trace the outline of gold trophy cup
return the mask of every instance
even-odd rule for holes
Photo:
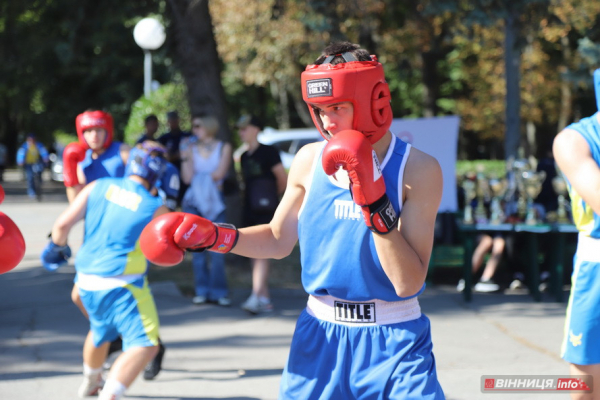
[[[558,174],[557,176],[553,178],[552,182],[553,190],[557,193],[558,197],[557,222],[560,224],[567,224],[571,222],[568,216],[567,209],[568,204],[567,203],[566,196],[568,192],[568,187],[566,181],[562,175]]]
[[[475,181],[466,176],[461,185],[464,191],[465,195],[465,204],[463,220],[463,224],[473,224],[474,222],[473,208],[471,204],[472,200],[476,197],[476,185]]]
[[[524,193],[523,193],[526,199],[527,208],[525,220],[525,225],[536,225],[541,222],[537,217],[533,204],[534,199],[538,196],[542,188],[542,184],[546,177],[546,173],[543,171],[536,172],[531,170],[526,170],[521,173],[522,183]]]
[[[492,199],[490,207],[490,224],[502,224],[505,220],[505,214],[502,208],[502,200],[507,192],[508,186],[508,182],[504,179],[500,179],[493,176],[489,181],[489,186],[492,193]]]

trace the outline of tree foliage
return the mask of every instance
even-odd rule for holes
[[[520,144],[530,153],[541,152],[564,125],[596,111],[591,72],[600,66],[600,3],[596,0],[412,0],[157,0],[103,1],[31,0],[23,1],[0,1],[0,138],[14,152],[23,132],[36,131],[48,145],[54,140],[53,132],[73,133],[75,116],[88,108],[103,108],[114,114],[118,137],[131,142],[142,129],[144,115],[153,111],[163,120],[166,111],[178,108],[184,125],[189,122],[187,113],[216,114],[224,127],[222,137],[230,138],[229,126],[243,113],[255,113],[270,125],[282,128],[311,125],[311,121],[301,97],[299,77],[306,65],[312,63],[324,46],[338,39],[359,43],[383,61],[392,93],[392,105],[395,117],[422,117],[452,114],[461,116],[460,158],[502,158],[508,120],[507,105],[517,109]],[[148,99],[143,97],[143,54],[132,39],[132,28],[138,20],[150,14],[159,17],[167,27],[167,43],[153,54],[155,79],[164,85]],[[509,21],[515,33],[513,62],[507,64],[506,34]],[[515,73],[506,67],[517,65],[517,90],[508,94],[506,81]]]
[[[187,131],[191,129],[190,123],[191,119],[191,115],[186,87],[180,78],[174,82],[163,85],[148,97],[142,96],[132,104],[129,119],[124,131],[124,142],[133,145],[144,131],[144,121],[146,117],[151,114],[156,115],[159,121],[159,126],[158,135],[165,130],[162,128],[167,126],[167,120],[166,115],[168,111],[177,110],[180,118],[180,126],[182,130]]]

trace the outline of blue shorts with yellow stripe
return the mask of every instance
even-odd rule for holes
[[[123,343],[123,351],[133,347],[149,347],[158,345],[159,321],[155,304],[148,285],[147,279],[144,277],[120,287],[100,290],[86,290],[79,287],[79,291],[82,302],[89,315],[90,329],[93,335],[94,346],[98,347],[105,342],[112,341],[121,336]]]
[[[574,259],[571,291],[567,311],[561,357],[572,364],[583,365],[600,364],[600,323],[600,240],[579,235],[578,248]]]

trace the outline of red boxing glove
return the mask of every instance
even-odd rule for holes
[[[63,152],[63,175],[64,185],[67,187],[72,187],[80,183],[77,174],[77,169],[78,163],[84,160],[86,152],[86,146],[78,142],[73,142],[66,146]]]
[[[5,273],[15,268],[23,258],[25,253],[26,248],[24,239],[20,230],[12,220],[2,212],[0,212],[0,274]]]
[[[24,257],[26,247],[24,239],[20,230],[14,222],[7,216],[4,213],[0,212],[0,275],[15,268]],[[3,187],[0,184],[0,203],[4,201],[5,193]]]
[[[334,135],[325,146],[322,157],[323,169],[327,175],[333,175],[341,167],[347,171],[350,181],[350,189],[353,200],[357,205],[361,206],[366,225],[371,231],[382,234],[390,232],[396,225],[398,221],[398,217],[385,191],[386,189],[378,158],[369,141],[362,133],[352,130],[345,130]]]
[[[233,225],[225,224],[216,224],[204,218],[192,214],[180,212],[171,212],[154,219],[144,228],[140,237],[140,248],[148,260],[155,264],[163,266],[172,266],[182,261],[186,250],[195,251],[201,251],[208,250],[221,253],[228,253],[237,243],[238,235],[237,229]]]

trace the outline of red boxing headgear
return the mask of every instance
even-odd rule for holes
[[[342,102],[352,102],[354,109],[353,129],[362,132],[372,144],[381,139],[389,129],[393,117],[390,103],[391,97],[389,87],[385,79],[382,63],[378,62],[375,56],[371,56],[373,61],[351,61],[334,65],[327,63],[316,65],[308,65],[301,76],[303,100],[306,102],[314,122],[323,137],[328,140],[330,136],[323,128],[321,120],[312,105],[324,105]]]
[[[76,130],[80,142],[89,148],[89,147],[83,135],[84,131],[91,128],[104,128],[107,133],[103,147],[108,148],[112,142],[114,126],[111,114],[103,111],[86,111],[76,117]]]

